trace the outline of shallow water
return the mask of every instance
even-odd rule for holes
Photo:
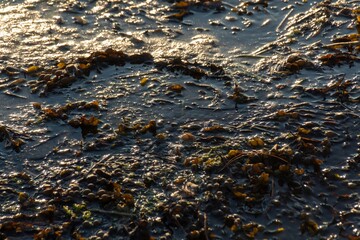
[[[311,14],[321,1],[306,2],[286,1],[250,5],[244,9],[253,13],[238,14],[230,10],[242,1],[212,2],[188,7],[189,13],[182,20],[173,17],[183,10],[174,8],[172,1],[3,1],[0,5],[0,61],[1,67],[0,122],[7,130],[0,149],[0,173],[1,207],[0,229],[3,236],[26,239],[32,236],[56,237],[56,230],[64,238],[113,238],[120,235],[125,239],[147,239],[151,236],[161,239],[171,239],[310,238],[331,239],[359,237],[359,99],[359,60],[334,66],[324,66],[318,58],[330,51],[322,45],[331,44],[334,37],[356,32],[354,16],[335,14],[340,9],[359,7],[356,2],[345,4],[340,1],[323,14],[331,16],[329,22],[320,20],[306,29],[296,14]],[[94,65],[88,75],[77,76],[70,85],[49,90],[37,77],[49,68],[60,68],[58,63],[75,64],[78,58],[109,48],[123,51],[127,54],[150,53],[154,60],[138,64],[127,63],[123,66]],[[312,62],[311,67],[280,75],[276,71],[289,69],[281,65],[287,56],[295,53]],[[71,121],[80,121],[82,115],[88,120],[92,116],[101,121],[93,128],[82,125],[76,129]],[[39,223],[45,210],[57,206],[45,223]],[[69,103],[77,105],[53,117],[54,111]],[[245,157],[229,158],[231,150],[242,151]],[[191,75],[190,69],[206,72],[200,79]],[[181,58],[183,66],[172,66],[171,59]],[[262,51],[262,47],[273,41],[279,45]],[[11,86],[6,84],[24,77],[24,82]],[[152,120],[156,122],[156,135],[149,126]],[[18,148],[9,139],[24,142]],[[27,223],[31,219],[36,220],[31,226],[15,225]],[[41,67],[34,74],[29,70],[31,66]],[[256,147],[251,141],[259,138],[261,142]],[[91,218],[84,217],[85,209],[91,213]],[[34,93],[32,80],[40,90]],[[291,153],[285,154],[286,147],[291,149]],[[103,195],[111,195],[108,201]],[[80,210],[77,204],[84,204]]]

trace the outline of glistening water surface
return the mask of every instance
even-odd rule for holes
[[[0,6],[0,107],[0,234],[5,239],[285,239],[356,239],[360,238],[359,169],[359,108],[360,94],[359,81],[360,17],[359,1],[159,1],[1,1]]]

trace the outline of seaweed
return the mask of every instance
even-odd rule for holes
[[[10,128],[5,125],[0,125],[0,142],[5,141],[5,147],[9,147],[18,152],[20,151],[20,147],[24,144],[25,144],[24,138],[26,137],[25,135],[21,134]]]
[[[81,57],[68,63],[64,62],[59,62],[56,66],[40,71],[36,70],[37,80],[29,83],[30,87],[34,93],[42,89],[40,95],[44,96],[55,89],[67,87],[79,79],[89,75],[90,71],[111,65],[123,66],[128,62],[132,64],[140,64],[152,62],[153,58],[151,54],[145,53],[129,55],[121,51],[114,50],[110,48],[104,51],[99,51],[91,53],[89,57]],[[35,71],[30,72],[34,73]]]

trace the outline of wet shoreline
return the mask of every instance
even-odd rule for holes
[[[359,113],[360,90],[359,85],[359,13],[357,3],[318,1],[313,3],[253,1],[247,3],[235,1],[154,1],[147,3],[140,1],[67,1],[17,1],[17,3],[5,2],[0,13],[2,23],[0,93],[2,105],[0,123],[0,159],[3,163],[0,169],[0,234],[5,239],[117,239],[209,239],[308,238],[331,239],[357,239],[359,235]]]

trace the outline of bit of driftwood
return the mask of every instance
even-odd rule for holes
[[[277,46],[277,45],[276,41],[268,43],[267,43],[261,47],[251,53],[251,55],[259,55],[271,50],[276,46]]]
[[[209,240],[208,225],[207,221],[208,223],[207,215],[208,214],[204,213],[204,233],[206,240]]]
[[[99,209],[88,209],[89,211],[94,212],[108,214],[115,215],[123,217],[125,216],[130,217],[136,216],[136,214],[124,212],[115,211],[111,211]]]
[[[342,42],[334,43],[323,45],[324,48],[328,48],[341,47],[348,46],[359,45],[360,43],[360,41],[351,41],[349,42]]]
[[[7,88],[16,86],[21,84],[25,82],[25,79],[21,78],[14,80],[10,82],[5,83],[0,85],[0,89],[5,89]]]
[[[159,71],[157,70],[151,70],[151,71],[143,73],[129,74],[125,74],[119,75],[115,78],[122,79],[129,79],[133,78],[146,77],[153,74],[159,73]],[[107,78],[104,78],[104,80],[107,80]]]
[[[285,22],[289,17],[294,10],[293,7],[284,17],[277,27],[276,30],[276,32],[280,32],[280,28],[282,27]]]
[[[267,132],[277,131],[280,129],[277,127],[275,127],[263,125],[253,125],[249,128],[251,129],[255,129],[260,131]]]
[[[235,6],[234,5],[227,2],[222,1],[222,5],[233,9],[237,7]]]
[[[111,159],[114,159],[112,158],[114,157],[109,154],[108,154],[104,156],[100,161],[96,163],[91,167],[90,168],[87,173],[85,173],[83,178],[86,178],[94,168],[100,164],[105,162]]]
[[[61,132],[63,133],[58,133],[54,135],[49,137],[43,141],[40,142],[30,147],[32,148],[29,149],[35,149],[44,144],[45,144],[50,141],[62,135],[64,135],[68,133],[69,132]]]
[[[275,184],[274,177],[272,177],[271,182],[271,197],[273,198],[275,195]]]
[[[17,94],[10,92],[12,91],[6,90],[5,89],[4,94],[5,94],[12,97],[15,97],[23,99],[28,99],[26,98],[28,97],[24,96]]]
[[[268,56],[262,55],[252,54],[241,54],[234,56],[237,58],[267,58],[271,56]]]

